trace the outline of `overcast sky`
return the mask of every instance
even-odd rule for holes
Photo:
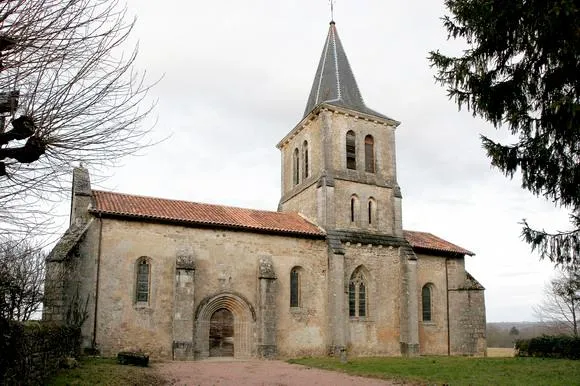
[[[143,155],[123,160],[116,169],[98,172],[109,176],[95,187],[128,193],[271,210],[276,210],[280,194],[280,156],[275,144],[301,120],[327,31],[330,14],[327,0],[274,1],[270,0],[221,1],[179,0],[150,1],[128,0],[129,13],[138,19],[133,38],[139,41],[138,65],[152,80],[163,77],[150,96],[158,101],[152,138],[169,137],[162,143],[143,151]],[[479,140],[479,133],[502,139],[508,136],[456,107],[446,96],[446,91],[434,82],[427,58],[430,49],[457,52],[461,45],[448,42],[440,18],[444,13],[443,0],[386,1],[382,0],[336,0],[335,12],[337,28],[367,106],[402,122],[397,131],[398,180],[403,192],[403,221],[405,229],[430,232],[475,252],[476,256],[466,258],[467,269],[486,287],[487,321],[515,321],[534,320],[532,306],[541,302],[543,287],[554,271],[549,263],[540,261],[519,238],[521,218],[541,227],[562,229],[568,224],[565,212],[521,189],[519,176],[512,182],[490,167]]]

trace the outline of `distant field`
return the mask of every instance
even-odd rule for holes
[[[488,348],[487,351],[487,356],[490,357],[513,357],[515,353],[513,348]]]

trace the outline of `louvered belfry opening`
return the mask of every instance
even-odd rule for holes
[[[346,135],[346,165],[348,169],[356,170],[356,134],[352,131],[348,131]]]

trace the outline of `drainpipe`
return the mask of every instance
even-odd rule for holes
[[[97,255],[97,270],[96,274],[95,295],[95,301],[93,319],[93,331],[92,348],[95,349],[96,347],[97,325],[97,316],[98,308],[99,292],[100,270],[101,255],[102,233],[103,224],[101,215],[99,213],[99,237]]]
[[[445,268],[446,290],[446,300],[447,306],[446,304],[447,324],[447,340],[448,356],[452,355],[451,354],[450,341],[450,317],[449,292],[449,288],[448,267],[448,262],[449,258],[447,256],[445,259]]]

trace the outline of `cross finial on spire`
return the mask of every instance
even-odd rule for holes
[[[334,21],[334,8],[335,0],[329,0],[331,12],[331,23],[335,22]]]

